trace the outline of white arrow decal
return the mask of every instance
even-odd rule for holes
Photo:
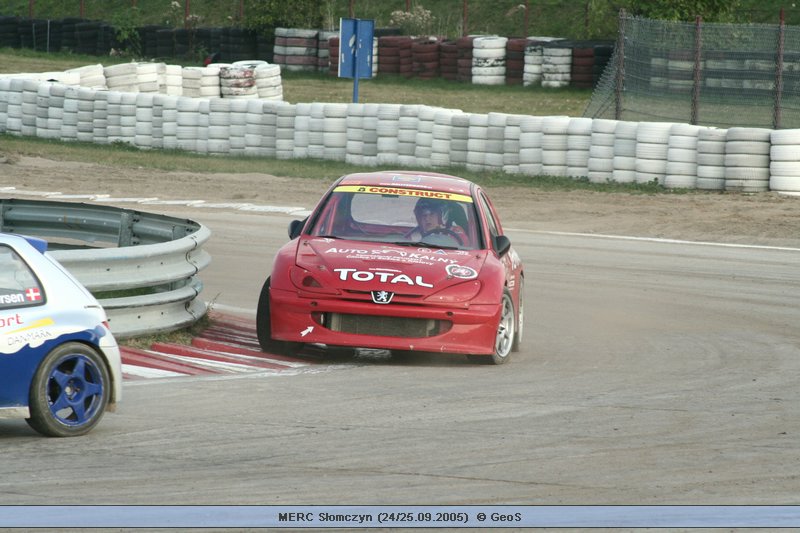
[[[314,328],[313,326],[310,326],[304,330],[300,332],[301,336],[304,337],[308,334],[312,332]]]

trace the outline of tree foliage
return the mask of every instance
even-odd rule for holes
[[[266,33],[272,33],[275,27],[300,28],[318,28],[322,27],[328,2],[324,0],[246,0],[246,7],[247,17],[241,22],[245,27]]]
[[[630,0],[629,7],[632,14],[654,19],[677,21],[693,22],[698,15],[705,22],[734,22],[741,6],[740,0]]]

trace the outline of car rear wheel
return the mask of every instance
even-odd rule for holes
[[[271,338],[271,315],[269,294],[271,278],[268,277],[263,286],[260,295],[257,308],[256,325],[257,335],[261,349],[265,352],[281,355],[293,355],[301,349],[302,343],[275,340]]]
[[[495,340],[494,351],[491,355],[472,355],[468,356],[469,360],[473,362],[499,365],[507,362],[510,356],[514,343],[516,331],[516,318],[512,299],[510,293],[506,290],[503,295],[501,302],[501,314],[496,336]]]
[[[99,422],[109,401],[111,386],[110,376],[105,360],[94,349],[79,343],[66,343],[54,349],[44,358],[37,371],[31,384],[29,401],[31,417],[27,419],[28,424],[39,433],[52,437],[68,437],[86,434]]]

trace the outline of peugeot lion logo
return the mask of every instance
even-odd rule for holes
[[[394,295],[394,293],[386,291],[381,290],[379,291],[372,291],[372,298],[374,303],[379,304],[386,304],[390,303]]]

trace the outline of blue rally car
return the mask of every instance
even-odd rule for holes
[[[31,427],[43,435],[57,437],[79,436],[89,432],[99,421],[106,410],[112,411],[121,398],[122,376],[120,350],[109,328],[105,312],[92,295],[47,252],[47,243],[40,239],[0,233],[0,418],[25,418]]]

